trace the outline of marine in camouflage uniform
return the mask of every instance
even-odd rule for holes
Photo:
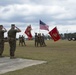
[[[40,48],[42,46],[41,35],[41,33],[38,33],[37,42],[37,48],[40,44]]]
[[[23,45],[26,46],[25,41],[25,39],[23,35],[22,36],[22,47]]]
[[[4,25],[0,25],[0,57],[4,57],[2,56],[4,49],[4,34],[7,30],[2,26]]]
[[[43,33],[41,37],[42,45],[42,46],[46,46],[45,41],[45,37]]]
[[[10,46],[10,58],[12,59],[12,58],[16,58],[14,57],[15,56],[15,50],[16,50],[16,34],[17,32],[21,32],[21,30],[18,27],[15,26],[15,24],[11,24],[11,29],[8,31],[8,40],[9,40],[9,46]],[[15,28],[16,28],[16,29]]]
[[[35,48],[37,46],[38,38],[38,36],[36,32],[35,34]]]
[[[22,38],[20,34],[19,37],[19,47],[22,43]]]
[[[20,34],[19,39],[19,47],[21,45],[22,46],[26,46],[25,41],[25,39],[23,35],[21,36]]]

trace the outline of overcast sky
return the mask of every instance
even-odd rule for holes
[[[18,34],[23,34],[25,29],[26,29],[27,26],[31,24],[33,31],[32,29],[32,34],[34,34],[34,32],[40,32],[38,31],[48,33],[47,31],[43,30],[39,30],[39,20],[41,20],[47,24],[48,26],[49,24],[49,30],[53,29],[56,25],[59,31],[59,33],[72,32],[76,32],[76,0],[0,0],[0,24],[3,24],[6,28],[8,31],[10,28],[11,23],[15,23],[17,27],[19,27],[22,31],[22,32]]]

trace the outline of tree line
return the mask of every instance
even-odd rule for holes
[[[65,34],[61,33],[60,36],[62,40],[68,39],[66,40],[70,41],[72,40],[75,41],[76,39],[76,33],[63,33]],[[52,39],[50,35],[45,35],[44,39],[45,37],[45,40],[51,40]],[[34,35],[33,38],[30,40],[34,40],[35,39]],[[5,37],[5,41],[7,41],[7,37]],[[28,40],[28,38],[24,38],[27,40]],[[17,40],[19,39],[18,37]]]

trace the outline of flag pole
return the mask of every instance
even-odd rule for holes
[[[40,32],[40,19],[39,21],[39,34]]]
[[[39,29],[39,34],[40,32],[40,27]]]

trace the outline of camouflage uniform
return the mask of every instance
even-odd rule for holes
[[[39,32],[38,36],[37,40],[38,38],[37,42],[37,46],[40,46],[38,45],[42,46],[41,38],[41,34]]]
[[[25,39],[23,35],[22,36],[22,46],[25,45],[26,47],[25,40]]]
[[[42,46],[46,46],[45,41],[45,37],[43,33],[41,37],[42,39]]]
[[[10,49],[10,58],[15,56],[16,44],[16,33],[19,32],[17,29],[13,29],[11,28],[8,32],[8,37]],[[13,26],[13,25],[12,24],[12,26]]]
[[[4,32],[7,32],[4,30],[0,29],[0,58],[2,56],[4,49]],[[1,24],[0,27],[2,26]]]
[[[22,43],[23,41],[22,46],[24,44],[26,47],[25,40],[25,39],[23,35],[22,36]]]
[[[20,45],[23,46],[23,45],[26,46],[25,41],[25,39],[23,35],[21,36],[19,36],[19,47]]]
[[[35,48],[37,46],[38,38],[38,36],[36,32],[35,34]]]
[[[19,37],[19,47],[22,43],[22,38],[20,34]]]

